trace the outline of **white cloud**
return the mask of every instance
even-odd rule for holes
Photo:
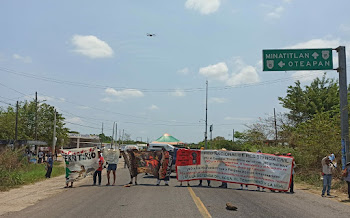
[[[284,0],[282,1],[286,3],[290,3],[294,0]]]
[[[147,109],[152,110],[159,110],[159,107],[153,104]]]
[[[32,63],[32,59],[28,56],[24,56],[26,57],[17,54],[13,54],[13,58],[17,60],[19,60],[25,63]]]
[[[66,119],[67,122],[78,124],[83,124],[83,121],[78,117],[74,117]]]
[[[312,81],[316,78],[318,77],[321,78],[323,76],[324,72],[325,71],[298,71],[292,74],[292,78],[295,80],[299,80],[301,82],[308,82]]]
[[[284,11],[284,7],[280,6],[273,8],[273,10],[267,14],[267,17],[272,19],[276,19],[280,18],[282,14]]]
[[[110,102],[114,102],[116,100],[113,100],[113,99],[109,97],[106,97],[100,100],[103,102],[110,103]],[[120,100],[119,99],[119,101],[120,101]]]
[[[86,56],[92,58],[105,58],[112,57],[114,53],[112,49],[106,42],[99,39],[95,36],[91,35],[84,36],[80,35],[74,35],[72,38],[72,43],[75,47],[74,51],[78,53]]]
[[[179,89],[176,90],[172,93],[171,94],[176,97],[182,97],[186,96],[186,94],[183,90]]]
[[[187,68],[183,68],[183,69],[176,71],[179,73],[185,75],[189,74],[189,68],[185,67]]]
[[[227,80],[229,76],[228,73],[228,68],[225,62],[219,62],[219,63],[205,67],[199,69],[199,74],[200,74],[208,78],[215,80],[223,81]]]
[[[237,73],[233,74],[232,75],[231,77],[227,82],[228,85],[233,86],[243,84],[247,84],[256,83],[260,81],[260,79],[255,67],[251,66],[245,66],[241,68]]]
[[[335,48],[339,46],[340,44],[340,40],[338,39],[329,40],[325,39],[313,39],[308,41],[295,44],[296,45],[287,46],[284,48],[288,49],[292,49],[309,48]]]
[[[228,100],[226,98],[212,97],[209,99],[209,103],[226,103]]]
[[[142,97],[145,95],[140,90],[134,89],[127,89],[121,90],[119,91],[112,88],[107,88],[106,90],[105,88],[105,93],[110,96],[111,96],[115,98],[107,97],[103,98],[102,101],[107,102],[118,101],[122,101],[126,99],[133,98]]]
[[[220,0],[187,0],[185,3],[185,7],[188,9],[192,9],[196,11],[198,11],[202,14],[207,15],[216,12],[219,8],[221,3]]]
[[[236,85],[256,83],[260,81],[260,79],[255,67],[245,64],[242,59],[238,57],[234,59],[233,67],[232,72],[233,73],[229,74],[229,70],[226,63],[224,62],[218,62],[220,63],[214,65],[210,65],[206,67],[200,68],[199,73],[200,74],[210,79],[220,81],[230,86],[234,86]]]

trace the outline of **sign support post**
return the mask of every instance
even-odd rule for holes
[[[349,131],[348,108],[348,103],[347,96],[348,98],[346,68],[346,59],[345,46],[340,46],[335,49],[328,48],[316,49],[285,49],[263,50],[263,71],[287,71],[310,70],[333,70],[333,61],[332,50],[336,50],[338,53],[339,65],[338,69],[336,69],[339,74],[339,85],[340,107],[341,129],[342,162],[343,170],[347,162],[350,162],[349,139]]]
[[[339,74],[339,87],[340,103],[340,107],[341,129],[341,135],[342,155],[342,165],[343,169],[345,168],[345,164],[350,161],[349,144],[349,131],[348,110],[347,90],[346,59],[345,46],[340,46],[335,50],[338,52],[339,66],[337,70]]]

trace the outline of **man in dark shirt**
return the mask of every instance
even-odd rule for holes
[[[53,165],[53,159],[51,154],[48,155],[47,164],[47,171],[45,176],[46,178],[50,178],[51,176]]]

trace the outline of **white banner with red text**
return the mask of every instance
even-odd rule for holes
[[[91,147],[87,148],[80,148],[65,150],[66,149],[61,149],[60,151],[65,162],[66,172],[66,178],[67,182],[71,182],[81,178],[85,178],[87,174],[92,174],[99,166],[98,162],[99,160],[98,154],[97,152],[97,148]]]
[[[256,153],[236,151],[212,150],[200,150],[181,149],[177,151],[176,165],[177,175],[178,181],[205,180],[215,180],[224,182],[251,185],[267,188],[272,190],[287,191],[289,188],[291,180],[293,166],[293,158],[286,156],[277,156],[270,154]]]

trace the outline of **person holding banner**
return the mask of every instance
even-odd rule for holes
[[[293,161],[292,167],[293,167],[292,175],[291,179],[290,192],[291,193],[293,194],[294,192],[294,178],[295,170],[294,170],[296,166],[295,163],[294,158]],[[287,156],[292,157],[292,154],[290,153],[288,153]]]
[[[107,172],[107,178],[108,182],[107,182],[106,186],[109,186],[110,184],[110,172],[113,171],[113,182],[112,186],[116,185],[115,184],[116,178],[116,174],[117,164],[119,160],[119,157],[120,153],[118,149],[116,150],[108,149],[104,149],[103,151],[103,155],[105,159],[106,163],[108,163]]]
[[[168,182],[169,182],[171,170],[169,167],[169,163],[171,167],[170,156],[170,155],[168,151],[163,147],[162,150],[161,156],[160,160],[161,160],[159,163],[159,167],[157,179],[157,184],[155,185],[159,186],[160,185],[160,181],[163,180],[165,181],[165,186],[169,186]]]
[[[99,157],[98,162],[99,166],[97,170],[94,172],[93,179],[93,185],[96,185],[96,179],[97,175],[99,177],[98,179],[99,185],[101,185],[102,175],[101,176],[102,172],[102,168],[103,170],[102,166],[103,168],[104,159],[101,155],[101,153],[102,152],[98,151],[98,159]]]
[[[69,168],[69,162],[67,161],[65,161],[66,167],[65,166],[66,172],[66,184],[65,188],[72,188],[73,186],[73,184],[74,180],[70,179],[69,176],[72,172]],[[71,185],[69,187],[69,183],[70,181]]]

